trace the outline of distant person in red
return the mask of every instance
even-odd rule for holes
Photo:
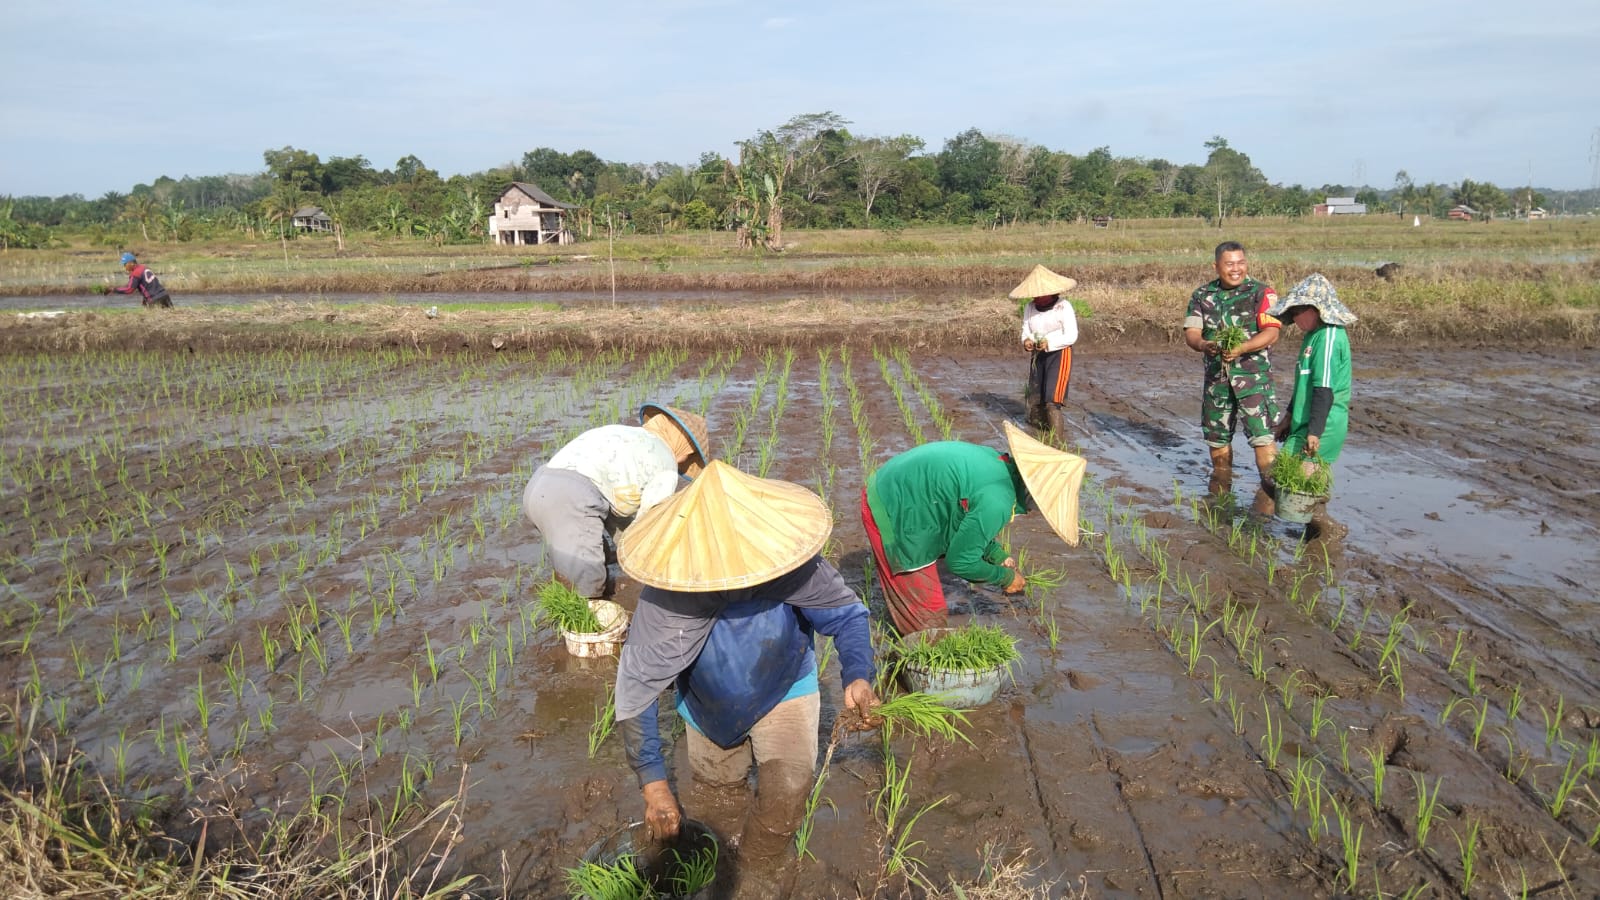
[[[139,294],[142,298],[142,305],[169,308],[173,305],[169,294],[153,271],[138,262],[134,254],[125,251],[121,256],[122,265],[130,277],[127,285],[117,288],[110,288],[111,292],[122,294]]]

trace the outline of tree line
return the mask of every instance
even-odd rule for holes
[[[1401,170],[1390,189],[1327,184],[1312,188],[1271,183],[1246,154],[1220,135],[1205,143],[1203,164],[1113,155],[1107,146],[1076,155],[970,127],[931,153],[919,137],[858,135],[837,113],[806,113],[740,142],[735,159],[707,151],[694,164],[612,162],[584,149],[568,153],[541,146],[517,161],[472,174],[445,177],[411,155],[380,171],[363,156],[320,158],[316,153],[288,146],[263,152],[264,172],[162,179],[90,200],[81,196],[0,198],[0,246],[43,246],[66,231],[112,246],[137,236],[149,244],[235,236],[291,237],[290,217],[303,206],[320,206],[341,231],[427,238],[443,244],[485,241],[491,205],[512,182],[532,182],[558,200],[576,205],[579,232],[591,237],[597,223],[643,233],[730,229],[744,246],[780,247],[785,228],[898,228],[925,223],[1004,226],[1025,222],[1083,221],[1100,218],[1303,216],[1328,196],[1353,196],[1374,212],[1439,216],[1461,203],[1490,215],[1511,215],[1545,204],[1545,196],[1529,187],[1504,190],[1488,183],[1416,184]]]

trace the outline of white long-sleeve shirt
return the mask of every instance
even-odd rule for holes
[[[615,509],[617,505],[616,489],[628,486],[638,487],[641,492],[639,514],[670,497],[675,490],[679,477],[677,461],[671,449],[663,440],[644,428],[620,425],[606,425],[583,432],[559,450],[545,465],[550,468],[575,471],[593,482]]]
[[[1074,345],[1079,336],[1074,309],[1070,302],[1063,297],[1049,310],[1039,311],[1031,301],[1024,306],[1022,330],[1022,340],[1031,338],[1037,341],[1040,334],[1044,336],[1045,350],[1055,351]]]

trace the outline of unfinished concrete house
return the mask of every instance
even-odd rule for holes
[[[494,215],[489,218],[488,229],[496,245],[570,244],[575,240],[567,222],[568,211],[578,207],[554,199],[537,186],[530,183],[514,182],[495,202]]]

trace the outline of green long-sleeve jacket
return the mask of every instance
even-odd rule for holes
[[[895,573],[913,571],[944,557],[951,572],[970,581],[988,583],[1003,587],[1011,582],[1015,572],[1000,565],[1008,552],[994,540],[1014,515],[1027,511],[1025,488],[1015,464],[994,449],[964,442],[936,442],[925,444],[891,458],[870,477],[866,486],[868,504],[881,535],[884,550]]]

